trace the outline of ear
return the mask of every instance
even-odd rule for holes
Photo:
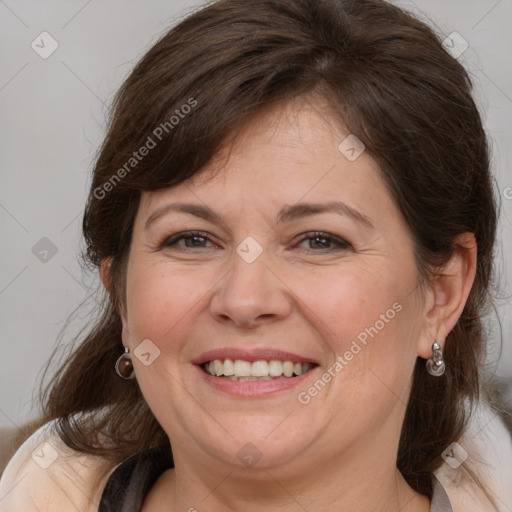
[[[112,299],[114,299],[113,284],[111,270],[112,258],[105,258],[100,265],[100,274],[101,280],[104,286]],[[118,310],[123,324],[123,333],[126,328],[126,313],[124,309],[123,305],[120,305]]]
[[[418,356],[427,359],[432,357],[432,345],[436,340],[443,348],[446,338],[457,322],[464,308],[476,275],[477,245],[473,233],[463,233],[455,238],[453,255],[445,265],[439,269],[434,281],[426,295],[426,304],[425,324],[418,345]]]
[[[112,295],[112,283],[110,271],[111,266],[112,262],[112,258],[106,258],[101,261],[100,267],[100,274],[101,280],[104,286],[110,295]]]

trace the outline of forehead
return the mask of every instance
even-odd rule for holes
[[[276,106],[255,116],[221,146],[210,162],[191,178],[173,187],[142,193],[141,210],[147,211],[156,207],[166,200],[179,198],[206,202],[212,206],[233,205],[238,202],[269,203],[276,207],[283,204],[296,202],[303,198],[309,201],[315,201],[345,197],[357,202],[362,194],[368,199],[379,188],[381,193],[387,194],[376,162],[364,151],[354,160],[347,159],[346,142],[353,137],[332,114],[327,104],[320,99],[307,98]],[[362,148],[354,147],[358,152]]]

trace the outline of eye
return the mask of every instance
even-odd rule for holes
[[[342,239],[324,232],[314,232],[308,233],[301,239],[298,245],[304,242],[308,242],[311,245],[305,249],[312,250],[317,249],[325,251],[339,251],[350,250],[352,249],[351,245]]]
[[[172,247],[181,250],[185,250],[197,248],[202,249],[207,249],[217,247],[209,238],[208,233],[197,231],[190,231],[173,235],[165,240],[159,245],[160,249]],[[297,247],[305,242],[309,242],[309,247],[303,248],[307,250],[313,250],[316,252],[326,251],[326,252],[351,250],[352,246],[342,239],[328,233],[322,232],[312,232],[307,234],[293,247]],[[209,243],[213,244],[211,246],[205,245]]]
[[[186,232],[177,234],[170,237],[165,240],[160,244],[160,248],[171,247],[175,247],[181,249],[206,248],[210,248],[204,245],[207,241],[212,242],[209,238],[207,233],[196,231]],[[185,245],[180,245],[178,244],[183,241]]]

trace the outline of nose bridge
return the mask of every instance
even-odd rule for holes
[[[271,291],[268,276],[269,271],[267,267],[268,259],[268,255],[261,245],[252,237],[248,237],[237,246],[231,258],[231,270],[227,275],[222,287],[222,295],[227,304],[234,307],[252,308],[254,309],[262,306]]]
[[[284,291],[284,287],[269,268],[269,264],[272,259],[260,243],[253,237],[247,237],[233,251],[230,263],[231,267],[221,282],[211,302],[211,312],[216,318],[229,319],[239,326],[249,327],[261,322],[263,318],[273,319],[281,318],[288,314],[290,306],[288,298]]]

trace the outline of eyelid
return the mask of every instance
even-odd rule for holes
[[[173,243],[178,242],[178,241],[195,237],[199,237],[207,239],[212,243],[216,245],[215,241],[212,239],[211,234],[204,231],[194,230],[185,231],[176,233],[172,235],[166,237],[157,245],[161,248],[169,247]]]
[[[298,245],[304,241],[309,240],[316,238],[324,238],[332,240],[338,244],[338,250],[343,250],[344,246],[348,250],[352,250],[353,248],[351,244],[345,239],[339,236],[332,234],[328,232],[318,231],[310,231],[304,233],[300,235],[300,238],[295,245]],[[337,250],[334,248],[329,248],[324,251],[332,251]],[[314,249],[306,249],[311,251]],[[321,252],[319,250],[314,252]]]
[[[300,234],[292,244],[292,249],[305,241],[317,238],[324,238],[333,241],[336,245],[333,247],[322,249],[306,249],[304,250],[321,253],[332,252],[347,250],[353,250],[353,246],[343,237],[324,231],[309,231]],[[182,247],[178,248],[177,243],[183,240],[187,240],[196,237],[203,238],[218,247],[218,245],[212,238],[208,232],[196,230],[190,230],[176,233],[163,239],[158,245],[158,250],[171,247],[176,247],[176,250],[188,251],[189,250],[194,250],[194,247]],[[195,247],[198,249],[212,249],[212,247]]]

